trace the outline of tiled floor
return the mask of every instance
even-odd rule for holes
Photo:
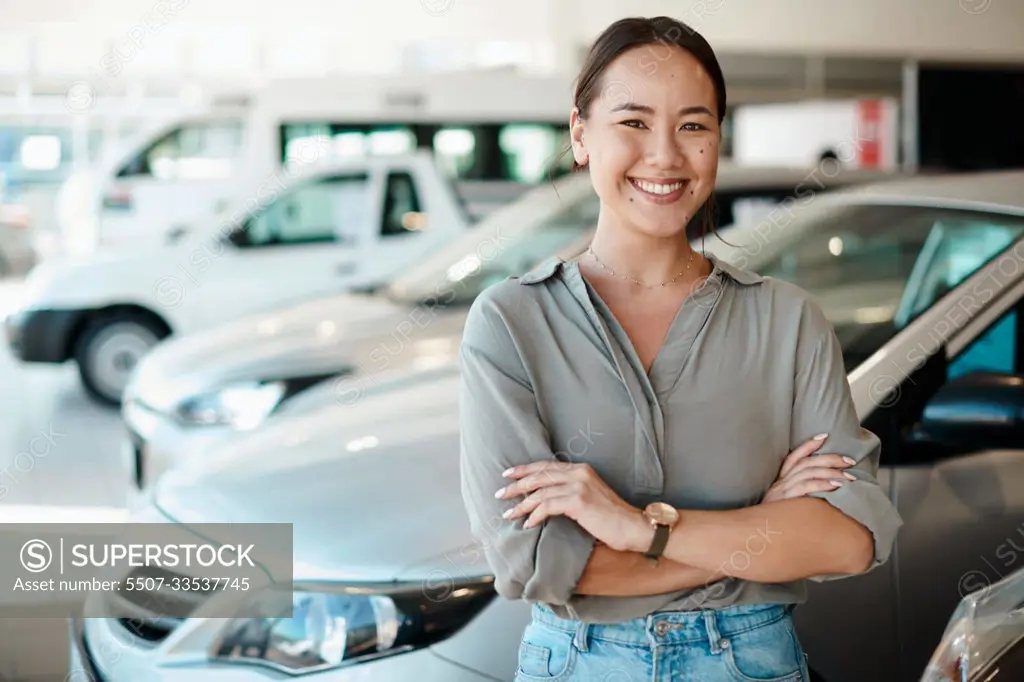
[[[127,482],[120,464],[120,420],[116,411],[95,404],[83,392],[74,366],[24,366],[12,358],[5,344],[0,347],[0,524],[22,521],[98,521],[117,520],[124,501]],[[6,682],[56,682],[64,680],[67,673],[66,623],[58,619],[0,619],[0,680]],[[0,319],[16,301],[19,283],[0,281]]]
[[[88,398],[80,385],[74,364],[59,366],[22,364],[12,357],[5,344],[0,344],[0,523],[5,521],[4,508],[9,505],[115,506],[122,505],[125,487],[118,468],[121,429],[117,411],[97,404]],[[17,284],[3,281],[0,285],[0,316],[4,315],[16,291]]]

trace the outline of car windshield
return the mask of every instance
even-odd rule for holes
[[[573,244],[586,242],[585,237],[596,226],[600,204],[586,174],[575,174],[558,179],[552,187],[542,187],[495,211],[462,238],[388,286],[384,292],[390,299],[406,303],[443,302],[447,304],[471,302],[483,289],[510,276],[520,275],[547,259],[565,253]],[[743,183],[716,190],[714,215],[720,232],[732,225],[754,221],[768,215],[778,203],[793,194],[793,187],[781,180],[778,184],[754,183],[751,187]],[[699,238],[704,215],[700,211],[691,221],[688,232],[692,238]]]
[[[834,327],[843,348],[848,371],[856,367],[943,296],[1024,236],[1024,216],[998,212],[838,199],[833,201],[822,199],[797,209],[787,224],[779,226],[764,217],[766,206],[752,206],[750,211],[737,211],[738,224],[724,237],[728,246],[713,238],[706,240],[708,250],[739,266],[799,285],[815,298]],[[501,209],[491,229],[477,230],[444,254],[389,287],[389,296],[408,302],[469,303],[488,286],[526,271],[575,244],[583,242],[598,220],[599,202],[588,184],[563,185],[556,200],[540,195]]]
[[[560,253],[582,238],[595,226],[599,210],[599,201],[585,176],[576,176],[557,181],[554,188],[544,187],[497,211],[482,221],[478,227],[420,267],[392,283],[385,291],[389,298],[407,303],[438,302],[445,304],[469,303],[487,287],[510,276],[518,276],[545,260]]]
[[[773,245],[770,236],[761,239],[760,256],[743,263],[741,248],[725,258],[764,275],[793,282],[813,295],[834,327],[843,348],[848,371],[859,365],[920,314],[1024,235],[1024,216],[956,209],[877,204],[831,205],[799,217]],[[743,240],[748,253],[754,253],[749,240]],[[770,235],[770,229],[758,234]]]

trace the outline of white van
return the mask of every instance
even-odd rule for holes
[[[220,216],[208,218],[174,245],[102,251],[87,256],[42,262],[27,277],[21,308],[7,318],[7,336],[15,356],[26,362],[60,363],[74,358],[88,392],[103,402],[118,403],[128,375],[140,357],[165,336],[196,330],[237,317],[313,297],[381,285],[471,226],[451,183],[431,154],[421,153],[306,165],[294,163],[258,182],[245,181],[248,188]]]
[[[814,100],[786,103],[748,104],[737,106],[732,118],[733,162],[744,165],[792,165],[811,166],[822,164],[826,173],[838,168],[894,171],[899,168],[899,103],[893,98],[878,99]]]
[[[515,197],[528,186],[547,179],[549,167],[568,140],[568,120],[572,102],[570,77],[525,77],[502,71],[380,77],[311,78],[274,81],[249,97],[220,97],[206,113],[159,122],[110,153],[93,168],[70,176],[58,195],[57,210],[63,240],[74,249],[87,250],[99,244],[156,243],[212,211],[222,208],[237,186],[239,171],[267,173],[291,159],[308,156],[311,141],[324,159],[341,159],[430,149],[441,159],[443,168],[458,184],[471,212],[478,215]]]

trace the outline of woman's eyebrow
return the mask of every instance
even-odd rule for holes
[[[655,112],[653,108],[646,105],[639,104],[632,102],[626,102],[613,108],[611,111],[613,113],[625,111],[629,111],[649,114],[653,115]],[[678,110],[678,115],[705,114],[709,116],[713,116],[712,112],[706,107],[701,105],[682,107]]]

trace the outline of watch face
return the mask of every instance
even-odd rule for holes
[[[668,504],[660,502],[649,504],[646,510],[649,519],[655,523],[661,525],[673,525],[678,521],[679,515],[677,510]]]

